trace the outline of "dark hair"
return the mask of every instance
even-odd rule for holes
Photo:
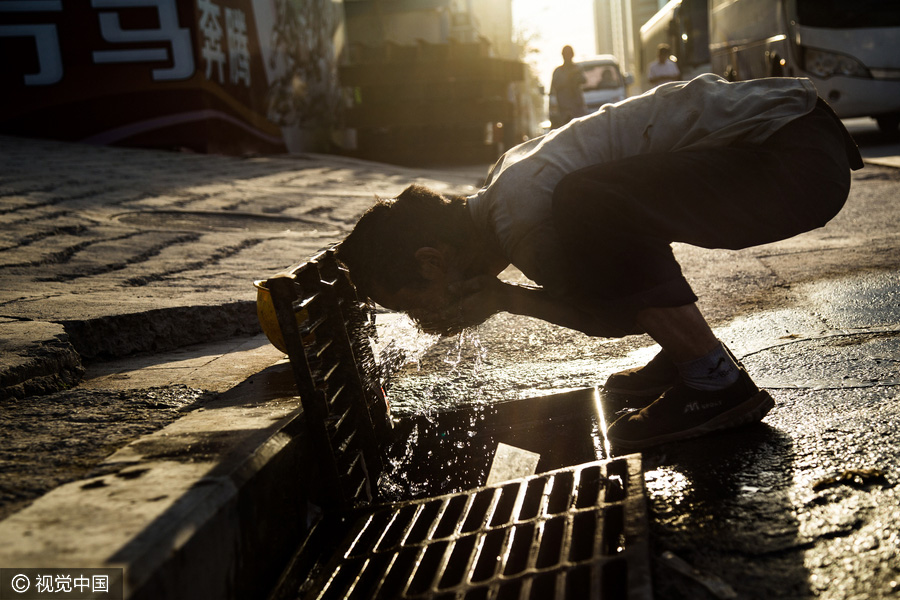
[[[362,295],[369,297],[375,283],[391,294],[405,287],[421,288],[427,283],[420,273],[415,253],[421,247],[435,247],[442,243],[459,249],[470,240],[473,226],[463,197],[445,197],[423,186],[411,185],[395,199],[380,200],[363,214],[352,231],[338,247],[336,252],[337,258],[350,270],[350,277]]]

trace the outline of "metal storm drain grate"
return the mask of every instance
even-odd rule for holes
[[[311,599],[341,598],[380,599],[423,598],[446,600],[568,599],[635,599],[652,597],[648,562],[647,519],[639,454],[606,461],[597,461],[471,491],[420,500],[374,506],[346,521],[350,528],[326,565],[301,590],[301,597]]]

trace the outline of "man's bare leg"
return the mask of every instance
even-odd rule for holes
[[[605,389],[614,393],[651,400],[682,379],[677,366],[701,358],[722,347],[696,305],[695,303],[674,307],[657,307],[645,309],[636,314],[636,323],[664,348],[651,362],[646,365],[612,374],[605,383]]]
[[[695,303],[674,307],[655,307],[643,310],[637,314],[637,321],[660,345],[677,368],[680,380],[690,388],[709,391],[725,388],[735,382],[739,375],[739,366],[722,343],[717,339]]]
[[[696,436],[761,420],[775,404],[767,392],[759,389],[716,337],[694,303],[677,307],[645,309],[637,314],[637,323],[660,344],[677,369],[677,378],[669,389],[640,411],[622,416],[607,429],[607,436],[614,446],[624,449],[637,449]]]
[[[665,351],[674,363],[684,363],[702,357],[715,349],[720,343],[696,305],[696,303],[675,307],[653,307],[641,310],[636,316],[636,321]]]

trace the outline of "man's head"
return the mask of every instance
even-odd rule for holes
[[[572,61],[574,57],[574,49],[569,45],[567,45],[562,48],[562,52],[561,52],[563,60],[567,63]]]
[[[445,293],[447,273],[451,268],[447,258],[471,243],[472,226],[463,197],[447,198],[424,187],[415,185],[407,188],[396,199],[380,200],[361,217],[352,231],[337,249],[337,258],[349,268],[351,278],[362,294],[389,308],[409,311],[421,307],[410,305],[417,302],[437,302]]]
[[[665,44],[658,44],[657,54],[658,60],[661,63],[665,62],[671,55],[671,49],[669,45]]]

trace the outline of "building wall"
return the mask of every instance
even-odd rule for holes
[[[446,42],[450,32],[450,0],[424,0],[420,1],[386,0],[348,0],[344,3],[347,25],[348,41],[352,44],[375,46],[385,42],[403,45],[414,45],[420,41],[433,44]]]
[[[477,29],[480,35],[490,40],[494,55],[501,58],[514,59],[519,58],[520,49],[513,39],[514,33],[512,7],[512,0],[467,0],[471,7]],[[459,4],[463,0],[457,0]]]
[[[475,43],[482,39],[490,40],[492,55],[503,58],[516,58],[516,49],[513,43],[513,25],[511,0],[347,0],[344,4],[348,23],[348,37],[353,44],[377,45],[386,42],[403,45],[414,45],[421,41],[432,44],[452,42]]]
[[[336,121],[340,95],[336,75],[342,40],[342,0],[167,0],[137,3],[130,0],[95,0],[79,2],[48,0],[40,2],[0,2],[0,89],[4,94],[4,109],[0,117],[0,133],[92,143],[238,154],[316,148]]]
[[[347,150],[363,157],[412,164],[450,160],[493,161],[502,150],[522,141],[534,132],[538,119],[530,111],[530,98],[525,85],[525,66],[519,58],[521,52],[514,42],[511,0],[344,0],[349,51],[339,73],[346,93]]]

